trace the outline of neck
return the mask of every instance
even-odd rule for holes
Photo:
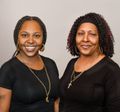
[[[87,56],[83,56],[81,55],[76,62],[74,67],[75,71],[84,71],[90,68],[100,61],[104,56],[105,58],[105,55],[101,54],[96,54],[98,55]]]
[[[24,56],[20,54],[19,53],[16,57],[23,63],[27,66],[34,69],[38,70],[43,68],[44,66],[44,65],[41,58],[40,58],[39,54],[33,57]]]
[[[88,62],[92,61],[92,62],[100,57],[103,57],[105,55],[99,52],[97,52],[92,55],[82,55],[79,57],[80,59],[85,61]]]

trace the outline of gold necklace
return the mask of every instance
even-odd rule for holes
[[[84,72],[84,71],[80,73],[76,76],[73,75],[75,74],[74,69],[70,78],[70,81],[67,88],[69,89],[72,85],[73,82],[81,76]]]
[[[35,77],[43,87],[45,91],[46,95],[46,99],[45,97],[46,102],[49,102],[49,96],[51,89],[51,83],[50,78],[48,74],[47,69],[45,65],[44,63],[44,66],[46,74],[48,81],[48,86],[49,84],[48,91],[47,90],[46,86],[45,85],[38,77],[35,73],[31,68],[27,66],[30,71],[33,75],[34,77],[35,75]]]

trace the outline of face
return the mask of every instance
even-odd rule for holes
[[[82,23],[79,27],[76,35],[76,45],[79,51],[81,56],[87,56],[96,55],[100,52],[99,49],[99,37],[97,28],[94,24],[87,22],[86,23]]]
[[[20,50],[20,54],[23,56],[27,56],[30,57],[38,55],[38,51],[39,51],[42,45],[43,35],[43,34],[42,30],[40,26],[36,21],[32,20],[33,21],[25,21],[22,26],[19,32],[18,37],[18,45]]]

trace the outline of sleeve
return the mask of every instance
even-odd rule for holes
[[[13,71],[9,63],[5,63],[0,69],[0,87],[7,88],[8,89],[12,89],[14,81],[13,72]]]
[[[51,75],[52,73],[57,80],[59,77],[59,72],[55,61],[49,58],[43,58],[45,62],[45,65],[50,73]]]
[[[109,73],[110,71],[109,76],[107,76],[105,84],[105,112],[120,112],[120,68],[117,67],[117,69],[115,68],[111,71],[110,69]]]

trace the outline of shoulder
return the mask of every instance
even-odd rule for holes
[[[70,60],[69,61],[67,65],[64,73],[67,71],[69,71],[70,72],[73,68],[74,64],[78,58],[73,58]]]
[[[40,57],[42,58],[44,63],[47,68],[47,69],[49,72],[49,73],[53,75],[54,73],[55,75],[54,76],[60,77],[59,76],[58,69],[56,64],[54,60],[50,58],[43,56]]]
[[[15,60],[16,59],[12,58],[10,59],[3,64],[0,69],[0,71],[5,71],[3,72],[11,70],[12,67],[15,61]]]
[[[13,64],[15,60],[13,58],[7,61],[1,66],[0,71],[0,86],[3,87],[10,89],[11,89],[13,84],[15,80],[15,76],[14,71]]]
[[[55,64],[55,61],[52,59],[48,57],[42,56],[41,54],[41,57],[45,63],[51,63]]]
[[[106,58],[106,63],[107,61],[106,66],[110,71],[116,71],[116,70],[120,71],[120,67],[119,66],[115,61],[110,58]]]
[[[106,62],[105,60],[106,64],[105,66],[104,66],[106,71],[107,71],[106,77],[105,75],[106,80],[111,80],[117,83],[118,80],[120,83],[120,68],[118,64],[116,62],[109,58],[106,58]]]
[[[79,58],[72,58],[68,63],[68,65],[74,64],[77,60]]]

